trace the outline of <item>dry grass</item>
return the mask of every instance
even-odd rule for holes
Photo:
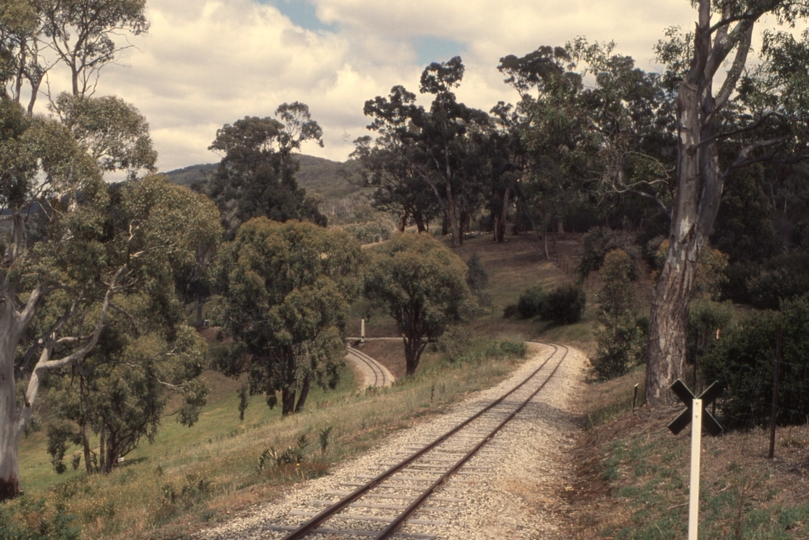
[[[658,539],[677,539],[686,537],[690,441],[690,429],[674,437],[666,426],[680,411],[678,407],[652,411],[644,407],[631,412],[627,404],[634,382],[643,376],[640,371],[617,380],[591,386],[582,401],[583,419],[592,427],[582,436],[575,457],[577,479],[572,491],[559,491],[569,504],[566,515],[573,538]],[[768,432],[761,430],[730,432],[716,438],[703,437],[700,538],[763,539],[809,538],[809,426],[778,429],[775,460],[767,460]]]

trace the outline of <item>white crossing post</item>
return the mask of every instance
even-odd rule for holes
[[[365,321],[363,317],[361,320],[361,330],[360,343],[365,343]]]
[[[698,540],[699,501],[700,475],[701,438],[702,426],[702,399],[694,399],[692,406],[693,415],[692,417],[691,450],[689,514],[688,540]]]

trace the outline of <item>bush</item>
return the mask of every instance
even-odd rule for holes
[[[780,367],[777,422],[782,425],[789,424],[804,424],[809,413],[809,294],[797,299],[783,302],[781,313],[767,311],[755,314],[727,332],[704,359],[702,365],[703,377],[707,384],[717,380],[723,385],[724,393],[719,403],[726,425],[733,427],[748,427],[766,425],[770,418],[777,325],[782,324],[782,363]]]
[[[446,355],[451,361],[455,362],[468,350],[471,340],[471,335],[468,329],[464,327],[455,325],[457,326],[451,326],[438,338],[438,349]]]
[[[600,380],[607,380],[621,376],[627,373],[631,367],[639,363],[643,355],[643,345],[645,341],[645,337],[639,321],[628,316],[624,316],[612,322],[610,327],[599,328],[595,333],[598,345],[596,356],[591,361],[595,375]]]
[[[641,259],[641,248],[637,245],[634,235],[628,232],[613,230],[606,227],[597,227],[589,231],[584,238],[584,252],[578,268],[578,273],[582,279],[586,278],[590,273],[601,268],[608,253],[616,249],[620,249],[628,255],[632,262],[632,268],[631,279],[635,281],[638,277],[637,261]]]
[[[552,321],[557,324],[572,324],[578,322],[581,318],[584,312],[586,301],[586,296],[582,288],[572,285],[566,285],[557,288],[545,297],[541,304],[540,311],[540,317],[544,320]]]
[[[728,266],[725,270],[726,281],[722,285],[722,293],[724,297],[740,303],[747,303],[761,309],[778,309],[782,300],[795,298],[809,293],[809,274],[806,270],[809,266],[809,253],[801,252],[792,253],[778,256],[762,263],[738,263]]]
[[[516,304],[508,304],[503,309],[503,318],[510,318],[516,316],[519,312],[518,308]]]
[[[470,290],[477,295],[488,286],[488,275],[481,262],[478,253],[476,252],[466,261],[467,267],[467,271],[466,282]]]
[[[619,248],[606,255],[602,269],[604,284],[597,297],[599,304],[597,319],[599,324],[595,332],[597,343],[597,353],[592,362],[596,377],[601,380],[611,379],[627,373],[632,365],[638,364],[642,360],[645,337],[640,321],[635,318],[636,305],[630,277],[633,264],[630,257]]]
[[[526,289],[521,295],[518,301],[517,310],[522,318],[528,319],[540,314],[542,303],[547,294],[543,287],[540,284]]]

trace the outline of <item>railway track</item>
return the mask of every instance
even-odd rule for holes
[[[380,367],[379,363],[374,360],[363,352],[347,346],[347,353],[367,367],[367,369],[373,376],[373,382],[368,384],[368,386],[380,387],[389,386],[393,381],[388,377],[388,373]]]
[[[536,370],[509,391],[491,402],[451,429],[421,444],[401,448],[398,455],[402,459],[378,464],[386,470],[376,475],[357,475],[355,482],[343,482],[339,489],[326,493],[328,499],[307,501],[304,506],[290,512],[282,521],[263,525],[263,538],[281,538],[288,540],[307,538],[349,539],[360,538],[409,538],[421,540],[440,538],[440,530],[447,522],[432,517],[450,514],[463,506],[464,498],[454,495],[448,486],[472,475],[483,474],[492,467],[485,459],[473,461],[476,456],[483,457],[491,440],[521,412],[555,375],[568,353],[566,346],[549,345],[551,351]],[[486,459],[497,459],[494,450]]]

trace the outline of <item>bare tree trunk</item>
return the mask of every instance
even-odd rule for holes
[[[418,211],[413,211],[413,217],[417,227],[418,233],[422,233],[427,232],[427,228],[424,221],[422,214]]]
[[[14,361],[21,331],[15,308],[15,295],[14,286],[4,285],[0,299],[0,502],[21,495],[18,458],[18,444],[21,431],[21,421],[22,411],[18,410],[16,400],[16,385],[14,369]]]
[[[196,328],[201,328],[204,322],[203,315],[204,300],[201,296],[197,298],[196,315]]]
[[[12,346],[9,351],[8,331],[4,329],[1,334],[4,358],[0,359],[0,501],[13,498],[21,494],[19,478],[18,455],[18,444],[16,398],[13,362],[15,346]],[[3,312],[10,311],[10,306],[0,306]],[[2,322],[7,322],[5,315]],[[12,361],[4,361],[9,357]]]
[[[400,216],[400,218],[397,225],[397,230],[398,228],[399,232],[404,233],[406,227],[408,215],[408,211],[404,210]]]
[[[89,439],[89,425],[86,423],[80,427],[82,440],[83,452],[84,459],[86,472],[88,475],[92,475],[94,471],[92,466],[91,451]]]
[[[419,364],[421,355],[427,343],[420,338],[416,338],[412,339],[404,338],[404,343],[406,362],[406,375],[414,375]]]
[[[311,375],[307,373],[307,374],[304,378],[295,409],[295,413],[301,412],[303,409],[310,390],[311,380]]]
[[[105,474],[109,472],[109,467],[110,465],[108,457],[107,440],[105,427],[102,422],[100,430],[99,462],[99,469],[102,474]]]

